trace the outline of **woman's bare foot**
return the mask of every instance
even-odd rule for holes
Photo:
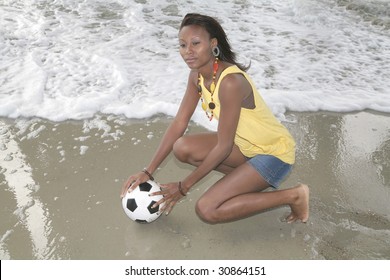
[[[296,200],[291,204],[290,205],[291,209],[291,213],[286,219],[287,222],[290,223],[300,220],[304,223],[308,222],[309,214],[309,190],[308,186],[303,184],[300,184],[297,186],[293,188],[297,191],[298,196]]]

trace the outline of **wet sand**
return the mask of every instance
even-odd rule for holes
[[[210,184],[222,177],[215,171],[200,182],[169,216],[163,216],[155,222],[147,225],[138,224],[129,220],[122,210],[119,196],[123,181],[132,173],[140,170],[147,164],[170,121],[165,116],[155,117],[149,120],[128,120],[120,117],[102,116],[90,120],[55,123],[39,119],[27,120],[0,119],[0,259],[70,259],[77,260],[114,259],[181,259],[267,259],[271,260],[292,259],[315,260],[332,259],[390,259],[390,115],[367,112],[344,114],[322,112],[318,113],[289,113],[285,123],[297,141],[297,160],[292,173],[281,186],[286,188],[301,182],[309,185],[311,193],[310,202],[310,218],[307,224],[298,223],[288,224],[283,221],[290,211],[286,206],[237,222],[213,226],[202,223],[194,212],[195,202]],[[192,170],[170,156],[155,176],[157,181],[164,183],[181,179]],[[192,123],[188,134],[206,130]]]

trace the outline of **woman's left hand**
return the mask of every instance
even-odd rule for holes
[[[163,204],[163,205],[160,211],[165,213],[167,215],[171,212],[173,208],[180,199],[184,197],[180,192],[179,189],[179,184],[181,183],[175,182],[174,183],[162,184],[160,186],[162,191],[151,193],[150,196],[161,195],[165,196],[155,204],[155,208],[159,205]]]

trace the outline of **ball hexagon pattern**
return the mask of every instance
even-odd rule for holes
[[[164,197],[161,195],[153,196],[149,196],[149,194],[160,191],[161,190],[159,186],[156,182],[150,180],[146,182],[141,184],[137,187],[131,192],[126,194],[126,195],[122,200],[122,206],[126,214],[130,219],[139,223],[148,223],[152,222],[158,218],[161,214],[160,210],[163,205],[159,205],[158,207],[152,208],[154,204]]]

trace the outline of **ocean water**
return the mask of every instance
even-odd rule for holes
[[[147,118],[157,114],[175,115],[184,92],[189,71],[179,54],[177,37],[179,24],[187,12],[198,12],[217,17],[225,29],[234,49],[243,63],[252,63],[249,72],[269,106],[278,117],[283,119],[286,111],[321,111],[347,112],[369,109],[381,112],[390,112],[390,0],[327,0],[235,1],[109,0],[105,1],[83,0],[30,0],[22,1],[0,0],[0,116],[9,118],[36,117],[57,121],[90,118],[98,114],[122,115],[128,118]],[[195,122],[210,126],[199,106],[193,118]]]

